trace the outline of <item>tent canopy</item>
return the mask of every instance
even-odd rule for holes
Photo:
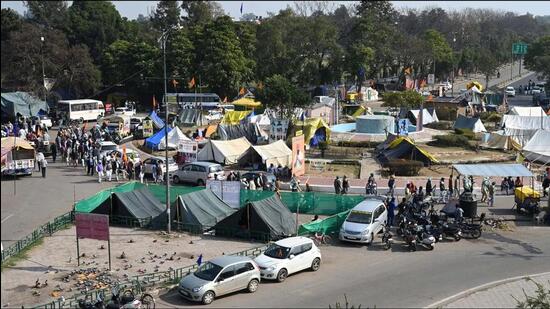
[[[546,116],[531,116],[509,115],[504,115],[502,121],[502,125],[504,128],[527,129],[535,130],[538,129],[550,130],[550,117]]]
[[[8,116],[16,118],[18,114],[25,117],[37,116],[42,110],[42,113],[49,113],[49,108],[48,104],[44,101],[26,92],[9,92],[7,93],[1,93],[1,107],[2,113]]]
[[[458,115],[453,127],[455,129],[465,129],[473,131],[475,133],[481,132],[485,132],[487,131],[485,127],[479,118],[476,118],[466,117],[462,115]]]
[[[378,155],[378,159],[383,163],[386,163],[392,160],[397,159],[404,159],[420,161],[427,165],[433,163],[438,163],[438,161],[433,155],[417,146],[414,141],[407,137],[391,137],[393,140],[384,147]]]
[[[514,149],[518,150],[522,147],[511,137],[504,134],[503,130],[497,132],[485,133],[484,142],[480,145],[485,148],[498,149],[509,150]]]
[[[168,148],[176,149],[179,144],[184,141],[189,141],[190,139],[177,127],[176,127],[169,131],[167,138],[165,137],[163,136],[159,142],[157,146],[158,150],[165,149],[166,144],[166,140],[168,139]]]
[[[208,122],[202,113],[200,109],[183,109],[179,114],[177,118],[180,125],[188,127],[197,126],[202,126],[207,124]]]
[[[29,150],[34,150],[34,148],[28,141],[21,138],[17,138],[12,136],[8,137],[5,137],[1,138],[1,148],[3,149],[5,148],[10,150],[14,148],[21,148]]]
[[[262,103],[252,98],[246,97],[242,97],[230,103],[236,106],[241,106],[247,108],[257,108],[262,106]]]
[[[435,120],[430,112],[425,108],[421,111],[423,111],[422,116],[422,124],[424,125],[438,121],[436,120]],[[412,122],[416,124],[416,121],[417,123],[420,112],[420,110],[410,110],[408,113],[408,117],[411,121]]]
[[[515,177],[532,177],[533,175],[526,167],[521,164],[453,164],[453,168],[460,174],[470,176],[498,177],[506,177],[510,176]]]
[[[242,137],[238,139],[224,141],[218,140],[209,140],[203,148],[198,152],[197,156],[197,160],[204,161],[213,161],[222,164],[228,165],[237,163],[239,157],[251,147],[250,142],[246,138]]]
[[[541,162],[545,164],[550,163],[550,131],[542,130],[538,130],[523,148],[523,153],[526,158],[531,161],[536,161]]]
[[[240,124],[242,120],[248,116],[251,112],[252,111],[226,111],[224,116],[220,123],[222,124],[229,125],[235,125]]]
[[[209,189],[202,190],[183,195],[178,196],[176,207],[178,207],[177,210],[172,211],[172,217],[177,219],[180,223],[199,226],[201,230],[205,230],[214,226],[219,222],[235,212],[236,210],[231,207],[221,200]]]
[[[533,116],[537,117],[544,116],[546,115],[543,109],[539,106],[533,107],[516,106],[512,107],[509,113],[509,115],[529,116]]]
[[[157,150],[159,149],[159,145],[161,141],[162,140],[163,140],[165,135],[165,131],[163,127],[161,130],[160,130],[152,136],[146,139],[145,142],[145,146],[150,149]],[[168,127],[168,133],[169,135],[172,129],[173,128]]]
[[[320,117],[316,118],[310,118],[303,121],[296,121],[294,125],[296,130],[303,130],[304,137],[306,145],[316,146],[320,140],[328,141],[330,138],[330,129],[327,123]]]
[[[164,127],[164,121],[159,117],[155,111],[152,111],[150,115],[148,117],[152,120],[153,124],[156,129],[160,129]]]
[[[265,114],[261,114],[259,115],[251,116],[250,119],[250,123],[257,124],[260,126],[270,126],[271,124],[271,120],[269,116]]]
[[[260,233],[269,236],[270,239],[277,239],[288,235],[292,235],[296,233],[295,219],[294,216],[282,202],[279,198],[274,195],[262,200],[250,202],[233,214],[219,222],[214,228],[216,231],[216,235],[222,235],[227,233],[230,235],[240,236],[238,235],[246,236],[252,233]]]
[[[284,167],[286,166],[289,167],[291,163],[292,151],[286,144],[282,139],[267,145],[257,146],[253,146],[248,149],[239,159],[239,163],[242,165],[246,165],[248,163],[260,163],[268,167],[272,164],[276,167],[276,166],[280,165]]]
[[[219,139],[224,140],[229,140],[241,138],[243,137],[249,140],[251,143],[256,144],[261,137],[267,138],[266,134],[259,128],[258,124],[248,123],[243,124],[229,125],[219,124],[216,129],[216,133]]]

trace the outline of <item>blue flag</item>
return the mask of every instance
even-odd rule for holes
[[[243,12],[243,2],[241,2],[240,10],[241,16]]]
[[[300,117],[300,119],[303,123],[305,120],[305,111],[303,111]]]
[[[200,267],[202,263],[202,259],[203,255],[201,254],[200,254],[196,262],[197,262],[198,266]]]

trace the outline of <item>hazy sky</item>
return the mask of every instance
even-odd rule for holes
[[[534,15],[550,15],[550,1],[392,1],[397,8],[415,8],[422,9],[428,7],[440,7],[447,10],[459,10],[465,8],[486,8],[507,11],[511,11],[520,14],[530,13]],[[241,17],[240,11],[241,3],[243,4],[243,13],[254,13],[255,15],[266,16],[268,11],[276,13],[280,10],[289,6],[293,7],[293,1],[219,1],[226,13],[235,18]],[[133,19],[140,14],[147,16],[149,11],[153,11],[158,1],[111,1],[114,3],[121,15]],[[11,8],[22,14],[26,9],[22,1],[1,1],[1,8]],[[350,4],[354,1],[333,1],[338,4]]]

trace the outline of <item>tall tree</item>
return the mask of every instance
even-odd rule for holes
[[[156,9],[151,16],[151,20],[156,30],[162,31],[173,28],[179,25],[181,17],[181,10],[178,1],[170,1],[164,0],[158,2]]]
[[[52,28],[63,29],[65,25],[67,17],[68,1],[24,1],[24,3],[27,7],[30,21],[34,22],[47,28]]]
[[[550,35],[542,37],[529,46],[527,53],[525,57],[525,64],[527,68],[540,74],[545,77],[547,81],[547,85],[550,85]]]
[[[291,119],[295,108],[298,107],[302,107],[309,103],[309,97],[302,91],[297,88],[294,83],[292,83],[287,79],[280,75],[276,74],[265,79],[264,87],[258,91],[257,97],[261,101],[268,107],[276,111],[283,118]]]
[[[197,1],[182,1],[181,7],[184,13],[183,15],[183,19],[187,25],[191,26],[204,24],[224,15],[225,14],[220,4],[214,1],[206,1],[201,0]]]
[[[453,55],[452,50],[445,39],[443,35],[438,31],[434,29],[428,29],[425,33],[425,40],[430,51],[431,51],[432,63],[433,72],[437,75],[441,75],[442,73],[446,73],[452,63],[453,59]]]
[[[20,29],[22,22],[21,18],[17,12],[10,8],[2,8],[1,11],[1,41],[3,42],[9,38],[10,33]]]

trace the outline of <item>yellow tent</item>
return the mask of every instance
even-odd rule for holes
[[[483,87],[479,82],[475,81],[473,81],[469,82],[466,86],[468,90],[469,89],[473,87],[474,86],[475,86],[480,90],[478,91],[483,91]]]
[[[302,130],[302,126],[306,145],[309,145],[311,140],[315,134],[318,129],[324,127],[326,132],[326,140],[329,141],[330,137],[330,128],[328,124],[320,117],[316,118],[310,118],[305,120],[304,122],[300,121],[295,121],[295,127],[296,131]]]
[[[230,125],[235,125],[240,124],[240,121],[244,119],[246,117],[252,112],[250,111],[226,111],[226,112],[221,122],[221,124]]]
[[[11,149],[15,147],[16,148],[22,148],[24,149],[33,150],[34,148],[30,143],[22,138],[16,138],[12,136],[8,137],[5,137],[1,139],[1,147],[4,148]],[[15,146],[14,144],[15,141]]]
[[[366,110],[361,104],[358,109],[352,114],[352,117],[356,117],[364,114]]]
[[[236,100],[230,103],[236,106],[241,106],[247,108],[257,108],[262,106],[262,103],[251,98],[246,97],[242,97],[242,98]]]
[[[414,150],[418,151],[421,155],[414,159],[419,160],[424,162],[429,161],[432,163],[438,163],[438,160],[431,154],[425,150],[417,146],[413,140],[407,137],[398,137],[389,144],[386,149],[393,150],[388,152],[386,156],[390,158],[400,158],[406,154],[407,156]],[[405,148],[403,146],[409,144]],[[426,158],[422,158],[422,154]],[[404,145],[401,143],[405,143]]]

